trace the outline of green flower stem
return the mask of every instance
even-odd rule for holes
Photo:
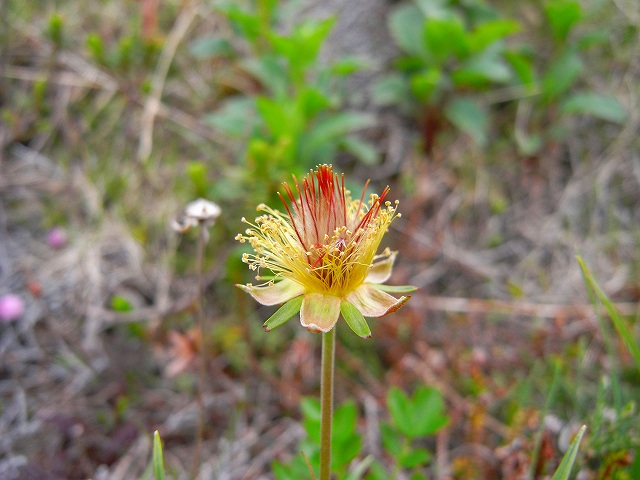
[[[331,436],[333,412],[333,395],[335,352],[335,346],[336,326],[328,332],[322,335],[321,383],[321,436],[320,459],[320,480],[330,480],[331,474]]]
[[[205,225],[200,224],[196,258],[196,267],[198,278],[197,290],[196,309],[198,328],[198,334],[200,338],[200,360],[198,380],[197,401],[198,406],[197,429],[196,433],[193,463],[191,477],[195,479],[198,474],[200,466],[202,448],[205,426],[205,417],[204,392],[206,385],[207,370],[206,366],[205,337],[205,317],[202,302],[204,287],[203,269],[204,267],[204,252],[208,233]]]

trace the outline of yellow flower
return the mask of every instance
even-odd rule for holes
[[[391,287],[380,285],[390,277],[396,253],[386,249],[379,255],[375,254],[383,236],[396,215],[397,201],[393,204],[385,199],[390,189],[385,188],[380,195],[372,194],[366,203],[364,190],[359,200],[353,200],[345,187],[344,175],[335,174],[331,165],[320,165],[299,181],[294,176],[294,190],[284,182],[285,196],[279,194],[286,210],[286,214],[262,204],[257,209],[264,213],[251,222],[243,219],[249,226],[244,233],[235,236],[241,243],[249,242],[255,253],[242,255],[250,269],[257,272],[256,280],[264,280],[261,271],[265,268],[274,274],[273,279],[257,286],[251,284],[237,285],[263,305],[285,304],[264,323],[267,332],[283,324],[299,312],[302,325],[312,331],[327,332],[333,328],[341,313],[351,328],[360,336],[370,337],[371,333],[364,317],[381,317],[398,309],[408,300],[408,296],[396,298],[385,292],[411,292],[413,287]]]

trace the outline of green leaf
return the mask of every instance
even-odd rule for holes
[[[224,101],[218,109],[214,112],[204,116],[203,121],[207,124],[212,126],[232,138],[241,138],[249,136],[254,127],[256,114],[254,100],[243,96],[231,97]]]
[[[393,11],[389,18],[389,29],[392,36],[397,45],[408,54],[425,59],[426,57],[426,51],[423,42],[423,27],[425,22],[425,18],[422,12],[414,5],[405,5]]]
[[[381,284],[371,284],[371,286],[383,291],[390,293],[409,293],[417,291],[417,287],[409,285],[400,286]]]
[[[469,135],[480,145],[484,145],[487,139],[486,134],[488,119],[486,112],[476,103],[469,99],[459,98],[449,103],[445,110],[445,115],[449,121],[458,128]]]
[[[331,64],[330,69],[333,74],[346,76],[355,73],[372,68],[371,67],[371,63],[363,58],[355,57],[344,57]]]
[[[473,52],[478,52],[486,48],[493,43],[510,35],[517,32],[521,29],[521,25],[517,21],[508,19],[497,19],[482,23],[469,35],[468,44],[470,48]]]
[[[284,103],[268,97],[263,96],[256,98],[256,105],[258,113],[260,114],[269,133],[275,137],[296,132],[301,128],[301,120],[297,114],[298,112],[291,103]]]
[[[583,70],[583,63],[577,53],[571,49],[567,49],[558,56],[551,64],[542,79],[542,96],[547,101],[553,100],[571,88]]]
[[[312,87],[304,87],[299,93],[296,99],[297,105],[302,114],[302,116],[305,120],[309,120],[315,117],[320,112],[329,108],[331,105],[330,99],[317,89]]]
[[[414,419],[412,416],[412,410],[409,399],[401,390],[396,387],[392,387],[387,396],[387,405],[394,425],[405,435],[409,437],[413,437],[414,429]]]
[[[551,480],[568,480],[571,473],[571,470],[575,461],[580,444],[586,429],[586,425],[583,425],[578,433],[570,445],[567,451],[563,457],[559,466]]]
[[[424,42],[427,48],[430,58],[439,65],[441,65],[452,56],[459,58],[464,58],[469,50],[466,34],[462,21],[458,17],[452,16],[446,19],[428,19],[424,26]]]
[[[228,40],[214,37],[204,37],[192,42],[189,47],[190,52],[194,57],[199,58],[226,57],[230,57],[234,55],[234,51],[229,41]]]
[[[290,300],[283,305],[270,317],[264,322],[263,326],[266,331],[271,331],[280,326],[288,321],[299,312],[302,304],[303,294]]]
[[[371,338],[371,331],[363,315],[354,305],[347,301],[342,301],[340,307],[341,312],[343,317],[351,329],[359,336],[363,338]]]
[[[303,425],[308,437],[319,445],[320,441],[321,408],[319,400],[306,397],[302,399],[300,404],[303,415]]]
[[[256,59],[251,58],[242,61],[241,64],[244,69],[256,77],[269,91],[274,97],[280,99],[286,97],[290,79],[288,74],[284,66],[281,58],[273,55],[264,55]]]
[[[252,43],[256,41],[260,34],[261,30],[261,22],[258,16],[242,10],[234,3],[229,3],[221,9],[228,17],[234,29],[244,37],[248,41]]]
[[[153,446],[153,452],[152,456],[154,476],[155,480],[166,480],[164,465],[163,453],[161,439],[158,431],[156,430],[154,433]]]
[[[432,435],[438,431],[448,423],[449,419],[445,412],[445,406],[443,398],[439,391],[435,389],[424,386],[417,389],[412,399],[412,407],[414,420],[413,427],[413,437]]]
[[[350,440],[356,433],[356,429],[358,413],[355,403],[352,401],[347,401],[335,409],[333,417],[332,441],[339,442],[344,442]]]
[[[624,123],[627,117],[627,113],[619,102],[615,98],[603,95],[593,92],[578,92],[567,97],[561,106],[561,112],[568,115],[575,114],[583,114],[590,115],[605,120],[617,123]]]
[[[570,0],[553,0],[546,5],[545,12],[548,21],[551,27],[554,38],[558,41],[565,41],[571,29],[581,18],[581,8],[578,1]]]
[[[384,447],[389,453],[395,457],[397,457],[401,454],[403,446],[403,442],[401,437],[399,433],[389,424],[383,423],[380,430],[382,443]]]
[[[521,84],[531,92],[535,90],[536,78],[531,55],[524,52],[504,51],[504,57],[516,74]]]
[[[374,102],[378,105],[385,105],[400,104],[404,102],[409,98],[410,94],[409,86],[406,78],[401,75],[396,73],[397,74],[391,74],[383,77],[374,84],[372,91],[372,97]]]
[[[424,15],[429,18],[443,19],[449,17],[452,13],[452,11],[448,4],[447,0],[415,0],[416,5],[418,6]]]
[[[496,44],[488,48],[479,54],[469,58],[468,60],[451,74],[452,79],[457,86],[464,86],[477,88],[482,87],[492,82],[503,83],[510,81],[512,77],[511,71],[502,56],[500,50],[502,45]]]
[[[410,87],[413,94],[420,102],[429,103],[440,85],[442,77],[442,71],[438,68],[429,68],[411,76],[410,81]]]
[[[202,197],[206,196],[208,186],[206,165],[202,162],[198,161],[188,162],[186,169],[187,176],[188,176],[194,187],[195,192],[197,196]]]
[[[121,295],[114,295],[111,300],[111,306],[112,310],[119,312],[130,312],[133,308],[129,300]]]
[[[357,112],[340,112],[319,120],[305,136],[301,142],[300,147],[300,153],[303,160],[309,161],[315,159],[321,150],[330,146],[350,132],[367,127],[372,126],[375,122],[374,118],[370,115]]]
[[[358,159],[363,164],[369,166],[374,166],[378,164],[379,156],[377,149],[370,143],[352,136],[346,136],[342,142],[342,147],[348,152]]]
[[[399,456],[398,462],[402,467],[410,469],[418,467],[424,465],[428,464],[431,460],[431,453],[427,450],[423,448],[417,448],[409,451]]]

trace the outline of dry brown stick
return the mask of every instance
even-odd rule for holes
[[[589,304],[542,304],[529,302],[515,301],[492,300],[473,298],[428,296],[415,296],[412,300],[412,304],[428,310],[467,313],[498,313],[547,318],[570,317],[595,318],[596,313],[593,306]],[[618,303],[614,305],[622,315],[640,315],[640,303]]]
[[[151,82],[151,93],[146,101],[142,117],[141,133],[138,150],[138,160],[141,162],[146,160],[151,153],[153,141],[153,131],[155,118],[160,108],[160,101],[166,78],[171,64],[175,55],[178,45],[186,34],[195,17],[198,12],[197,4],[194,3],[187,6],[180,14],[167,38],[165,45],[160,55],[157,67]]]

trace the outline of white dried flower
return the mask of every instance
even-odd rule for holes
[[[186,205],[182,218],[172,221],[172,228],[178,232],[183,233],[187,231],[192,227],[199,226],[207,227],[213,225],[221,213],[221,208],[215,203],[205,199],[200,198]]]

